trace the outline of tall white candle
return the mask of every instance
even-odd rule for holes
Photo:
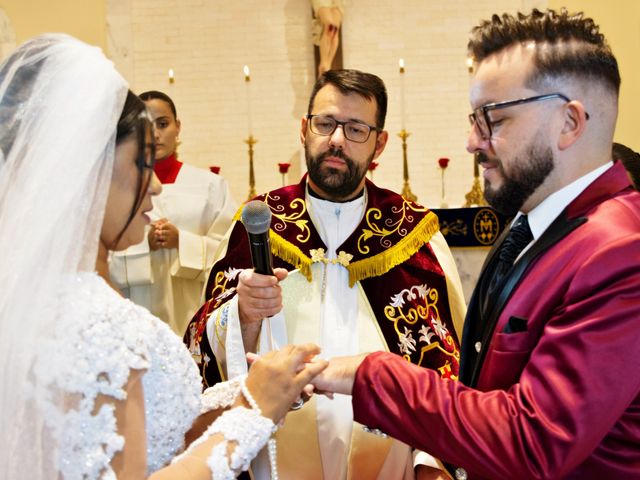
[[[249,68],[246,64],[243,68],[245,83],[246,91],[247,107],[248,127],[248,131],[249,137],[252,137],[252,119],[251,100],[251,96],[250,83],[251,81]]]
[[[404,81],[405,66],[404,59],[401,58],[399,61],[400,85],[400,89],[401,121],[401,130],[405,131],[406,122],[405,113],[405,79]]]

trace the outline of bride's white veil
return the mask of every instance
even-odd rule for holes
[[[65,35],[44,35],[29,41],[15,51],[0,67],[0,421],[0,478],[53,478],[47,453],[48,440],[43,427],[42,413],[33,407],[32,396],[39,391],[31,371],[40,340],[46,337],[55,319],[57,288],[64,276],[83,270],[94,271],[99,237],[114,159],[116,127],[127,93],[127,84],[100,50]]]

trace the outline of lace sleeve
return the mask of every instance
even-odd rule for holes
[[[272,421],[264,417],[255,410],[242,407],[236,407],[227,411],[213,423],[201,437],[193,443],[183,455],[188,456],[200,446],[206,443],[210,443],[214,445],[207,458],[206,462],[212,474],[212,479],[218,480],[235,479],[240,472],[248,469],[251,461],[267,443],[276,428]]]
[[[270,441],[272,435],[278,427],[271,420],[263,416],[258,406],[246,387],[245,383],[246,375],[231,381],[219,384],[205,391],[203,395],[203,412],[215,409],[227,407],[235,402],[237,395],[242,392],[252,408],[236,407],[225,412],[214,422],[210,425],[203,435],[193,442],[186,451],[174,459],[172,464],[176,464],[190,456],[201,457],[203,452],[212,478],[216,480],[234,479],[240,472],[248,469],[251,461],[269,441],[270,448],[275,447],[275,443]],[[274,480],[278,478],[274,463],[272,463],[272,476]],[[275,449],[272,457],[275,461]]]
[[[51,332],[41,344],[33,368],[35,390],[33,400],[42,414],[49,432],[47,448],[54,469],[64,478],[107,478],[114,474],[111,464],[114,456],[124,448],[125,438],[119,431],[116,416],[117,404],[127,399],[127,386],[132,378],[136,378],[149,368],[149,353],[144,342],[144,331],[135,315],[128,315],[120,307],[122,303],[117,294],[91,278],[82,278],[62,290],[60,310],[55,313],[57,319]]]

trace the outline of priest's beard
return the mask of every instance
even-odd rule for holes
[[[311,155],[307,146],[305,144],[305,154],[308,173],[310,178],[316,186],[333,199],[341,199],[347,197],[355,192],[365,175],[368,168],[374,157],[375,151],[371,153],[366,162],[359,164],[343,153],[342,149],[331,149],[325,152],[315,156]],[[340,158],[344,160],[347,168],[346,170],[339,170],[323,165],[323,160],[330,156]]]
[[[489,181],[485,179],[484,188],[484,194],[487,201],[493,208],[507,216],[513,216],[519,211],[525,202],[545,180],[554,168],[553,153],[550,147],[541,145],[536,138],[523,154],[514,157],[509,174],[505,172],[502,161],[498,158],[490,160],[483,152],[477,154],[477,163],[484,163],[495,164],[503,180],[502,186],[494,189]]]

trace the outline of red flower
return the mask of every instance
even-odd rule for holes
[[[286,174],[291,165],[290,163],[278,163],[279,171],[282,174]]]
[[[438,163],[440,168],[445,169],[446,169],[450,160],[449,158],[443,157],[441,158],[439,158]]]
[[[221,167],[219,166],[210,166],[209,169],[212,173],[217,174],[221,173],[220,172]]]
[[[373,171],[378,167],[379,163],[374,161],[373,161],[369,164],[368,169],[369,171]]]

